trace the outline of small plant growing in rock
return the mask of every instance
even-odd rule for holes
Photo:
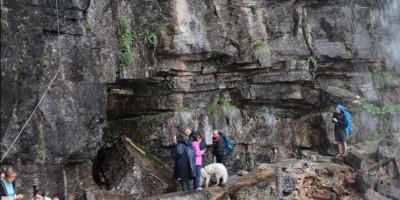
[[[380,70],[376,68],[374,68],[371,73],[374,78],[375,79],[379,81],[384,84],[392,85],[394,83],[394,79],[392,75],[388,72],[383,72]]]
[[[392,115],[399,114],[400,112],[400,104],[394,105],[386,105],[382,107],[375,106],[367,103],[362,106],[361,110],[364,110],[373,115]]]
[[[213,104],[209,105],[206,109],[207,113],[211,116],[213,116],[217,114],[219,110],[219,106],[215,104]]]
[[[129,25],[129,22],[125,19],[120,19],[119,23],[120,29],[120,35],[119,39],[121,50],[121,55],[119,61],[117,72],[118,74],[122,73],[131,62],[133,58],[135,58],[131,50],[131,49],[133,42],[136,38],[137,37],[135,33],[131,31],[131,29]]]
[[[85,26],[87,31],[90,32],[92,31],[92,25],[90,21],[86,21]]]
[[[6,27],[10,26],[9,25],[8,21],[5,18],[11,9],[8,8],[3,5],[3,1],[1,1],[1,21],[0,19],[1,26]]]
[[[309,71],[312,76],[312,79],[315,79],[316,75],[317,67],[317,60],[312,56],[310,56],[307,61],[308,61],[309,65]]]
[[[147,29],[145,29],[139,34],[142,35],[144,37],[145,41],[153,45],[154,46],[156,46],[158,41],[157,35],[156,34],[151,32]]]

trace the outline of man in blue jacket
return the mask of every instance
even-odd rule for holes
[[[344,107],[340,105],[338,105],[335,109],[335,111],[332,118],[332,121],[334,124],[335,141],[336,141],[338,145],[338,149],[339,153],[337,156],[345,156],[347,153],[347,142],[346,144],[347,134],[346,129],[348,125],[347,121],[346,116],[344,113]]]

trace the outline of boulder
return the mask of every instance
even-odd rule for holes
[[[268,165],[260,165],[255,169],[245,176],[239,177],[233,181],[229,181],[227,185],[231,199],[239,200],[252,199],[263,199],[261,198],[267,199],[276,198],[276,179],[277,181],[276,171]]]
[[[383,196],[377,192],[376,193],[373,189],[369,188],[365,193],[364,196],[365,200],[390,200],[390,198],[388,198],[384,196]]]
[[[217,187],[211,187],[207,189],[204,189],[200,191],[191,191],[179,192],[171,193],[160,195],[144,198],[146,200],[202,200],[206,199],[213,200],[228,200],[232,199],[229,196],[229,191],[220,187],[216,186]]]
[[[172,169],[170,168],[153,155],[144,150],[130,139],[126,137],[121,137],[113,146],[105,150],[98,155],[98,159],[96,164],[97,168],[97,175],[100,179],[105,181],[102,185],[108,185],[110,190],[115,191],[122,195],[132,195],[137,199],[164,193],[172,192],[177,190],[178,183],[172,179]]]
[[[135,198],[133,197],[135,196],[126,194],[124,195],[121,194],[117,191],[98,190],[92,190],[88,189],[87,191],[86,189],[86,200],[108,200],[112,199],[125,200],[130,200]]]
[[[345,158],[345,163],[354,168],[355,169],[363,171],[368,171],[372,163],[374,163],[374,162],[364,155],[358,152],[354,151],[350,151]]]

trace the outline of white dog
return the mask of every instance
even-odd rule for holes
[[[225,166],[223,164],[219,163],[213,163],[201,168],[201,184],[203,181],[203,179],[206,179],[205,186],[205,188],[207,188],[211,177],[212,177],[214,174],[217,180],[216,186],[217,185],[219,185],[220,180],[222,177],[222,184],[226,184],[228,176],[227,170]]]

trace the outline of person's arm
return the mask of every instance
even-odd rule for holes
[[[203,155],[205,153],[206,149],[200,150],[201,154],[199,155]]]
[[[332,117],[332,121],[331,119],[332,123],[336,123],[337,118],[337,114],[338,113],[334,112]]]

